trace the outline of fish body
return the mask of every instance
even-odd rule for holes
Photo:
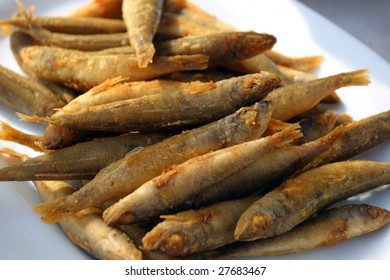
[[[368,72],[369,71],[364,69],[351,72],[342,73],[302,83],[298,83],[284,86],[276,89],[267,96],[266,99],[271,101],[275,104],[276,108],[273,114],[273,118],[284,121],[288,120],[311,109],[321,101],[325,97],[335,90],[342,87],[353,86],[367,86],[370,82]]]
[[[252,240],[270,237],[281,234],[288,231],[301,222],[307,219],[321,209],[343,199],[375,188],[390,183],[390,163],[386,162],[376,162],[364,160],[352,160],[327,164],[307,171],[285,181],[275,189],[266,194],[248,208],[242,215],[237,223],[235,231],[235,236],[237,240]]]
[[[146,68],[138,68],[136,56],[130,55],[95,55],[91,56],[86,52],[46,46],[31,46],[22,48],[19,55],[24,68],[40,77],[66,85],[77,90],[86,91],[102,83],[107,80],[120,76],[127,78],[131,81],[148,80],[172,72],[190,70],[198,70],[207,68],[208,64],[208,57],[203,55],[180,56],[166,57],[156,57],[153,64]]]
[[[185,211],[170,215],[162,215],[163,221],[155,226],[153,229],[146,233],[142,240],[144,250],[160,252],[167,255],[179,257],[183,257],[198,252],[214,249],[235,242],[234,234],[234,230],[236,223],[242,212],[259,197],[248,197],[238,200],[225,201],[201,209]]]
[[[140,135],[134,134],[122,135],[124,136],[111,137],[80,143],[29,159],[19,164],[6,167],[0,169],[0,181],[18,181],[41,180],[68,180],[91,179],[102,169],[113,162],[122,158],[128,153],[162,140],[169,135],[159,134]]]
[[[204,87],[200,87],[196,84],[192,87],[188,84],[189,90],[176,91],[169,94],[159,93],[152,95],[146,95],[136,98],[82,108],[77,111],[68,113],[65,108],[46,120],[51,124],[68,127],[73,129],[86,130],[120,131],[124,132],[137,131],[148,131],[169,130],[200,125],[225,117],[242,107],[250,105],[259,100],[279,84],[280,80],[277,75],[271,73],[263,72],[262,73],[242,76],[220,81],[215,83],[206,83]]]
[[[20,75],[13,71],[2,66],[0,66],[0,102],[22,113],[40,116],[49,116],[54,113],[54,109],[63,107],[67,102],[59,96],[54,93],[48,88],[38,81],[32,78]]]

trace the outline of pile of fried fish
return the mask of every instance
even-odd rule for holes
[[[350,159],[390,139],[390,110],[359,120],[331,109],[331,105],[342,102],[335,91],[347,86],[367,86],[370,82],[368,70],[362,69],[319,78],[312,73],[323,61],[323,56],[290,57],[273,50],[277,38],[270,34],[236,30],[188,0],[94,0],[62,17],[38,16],[18,2],[19,8],[12,17],[0,20],[5,35],[10,37],[10,46],[15,59],[25,75],[20,75],[0,65],[0,101],[14,110],[22,121],[45,124],[44,135],[32,135],[16,129],[6,122],[0,124],[0,139],[22,144],[39,152],[39,156],[31,157],[6,148],[0,149],[3,159],[16,159],[17,163],[0,169],[0,181],[32,181],[44,201],[33,208],[45,223],[57,223],[73,242],[98,259],[208,259],[275,255],[301,252],[334,244],[381,228],[390,221],[390,212],[382,208],[365,204],[347,204],[340,207],[331,207],[337,202],[390,183],[390,163]],[[81,187],[70,182],[80,181]]]

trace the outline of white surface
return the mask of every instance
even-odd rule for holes
[[[338,90],[343,102],[336,110],[348,113],[357,120],[364,117],[390,109],[390,67],[387,62],[349,35],[330,22],[299,3],[294,1],[208,0],[193,1],[211,13],[241,30],[253,30],[272,34],[276,36],[278,41],[274,49],[292,56],[320,54],[326,56],[323,64],[315,73],[320,77],[369,67],[372,83],[367,87],[354,87]],[[32,213],[32,208],[40,199],[30,182],[5,182],[0,184],[0,259],[85,259],[90,257],[70,242],[57,226],[42,223],[39,216]],[[390,227],[387,226],[379,231],[339,244],[333,247],[320,249],[305,253],[271,258],[274,259],[390,259]],[[36,4],[36,15],[45,14],[62,14],[87,1],[45,1],[23,1],[24,5]],[[383,188],[350,200],[351,203],[363,202],[390,209],[390,192],[388,188]],[[43,132],[43,127],[24,124],[15,119],[13,110],[0,106],[0,118],[27,132],[38,133]],[[9,40],[0,36],[0,64],[20,72],[9,49]],[[362,158],[381,161],[390,161],[390,143],[385,143],[358,157]],[[7,18],[17,9],[14,0],[0,0],[0,18]],[[12,147],[27,153],[31,151],[23,147],[0,141],[0,147]],[[0,166],[4,166],[4,162],[0,162]]]

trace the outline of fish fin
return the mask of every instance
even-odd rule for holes
[[[271,119],[268,125],[267,130],[267,134],[265,135],[271,135],[275,133],[283,130],[289,127],[291,127],[292,124],[275,119]]]
[[[16,158],[18,162],[22,162],[30,158],[26,155],[15,151],[15,150],[5,147],[0,149],[0,157],[5,160],[8,164],[11,164],[11,161],[5,157],[11,157]]]
[[[297,123],[296,123],[288,126],[284,129],[270,136],[271,137],[277,137],[275,138],[279,139],[279,146],[281,146],[293,143],[296,139],[303,137],[303,133],[301,132],[301,128],[299,124]]]
[[[315,55],[317,56],[312,56],[302,57],[298,60],[296,66],[298,70],[305,71],[311,71],[319,67],[320,65],[324,60],[324,56],[322,55]]]
[[[191,85],[192,86],[193,86],[191,93],[192,94],[196,94],[201,93],[207,90],[211,90],[216,88],[216,84],[212,81],[209,82],[200,84],[192,82]]]
[[[49,119],[48,117],[30,116],[23,114],[19,112],[14,113],[18,116],[20,120],[27,122],[36,122],[45,123],[49,123]]]
[[[128,78],[125,78],[121,76],[116,77],[111,79],[109,79],[94,87],[89,90],[89,91],[91,95],[95,95],[107,90],[112,87],[123,82],[128,81]]]

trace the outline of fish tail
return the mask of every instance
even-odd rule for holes
[[[34,9],[34,6],[31,6],[28,13],[27,12],[23,4],[18,0],[16,0],[16,4],[18,5],[20,12],[25,19],[28,26],[31,30],[34,27],[32,22]]]
[[[27,122],[34,122],[45,123],[49,123],[49,119],[48,117],[30,116],[23,114],[19,112],[16,112],[16,114],[19,118],[21,120]]]
[[[324,59],[324,56],[320,55],[315,55],[317,56],[312,56],[304,57],[300,58],[296,65],[298,70],[305,71],[310,71],[315,69],[320,66]]]
[[[292,124],[275,119],[271,118],[267,127],[267,129],[265,133],[266,136],[272,135],[283,130],[292,126],[294,124]]]
[[[354,85],[367,85],[370,83],[369,70],[367,69],[361,69],[363,70],[359,70],[351,72],[346,73],[349,77],[351,80],[351,84]]]
[[[295,123],[288,126],[284,129],[272,135],[271,137],[274,137],[278,142],[278,146],[283,146],[289,144],[290,144],[295,140],[299,138],[303,137],[303,133],[301,132],[301,128],[299,124]]]
[[[33,209],[34,213],[38,214],[42,214],[44,216],[40,219],[44,222],[50,224],[56,223],[65,218],[71,215],[75,212],[78,211],[71,208],[73,207],[69,207],[69,204],[66,196],[61,198],[41,203],[37,204]]]

